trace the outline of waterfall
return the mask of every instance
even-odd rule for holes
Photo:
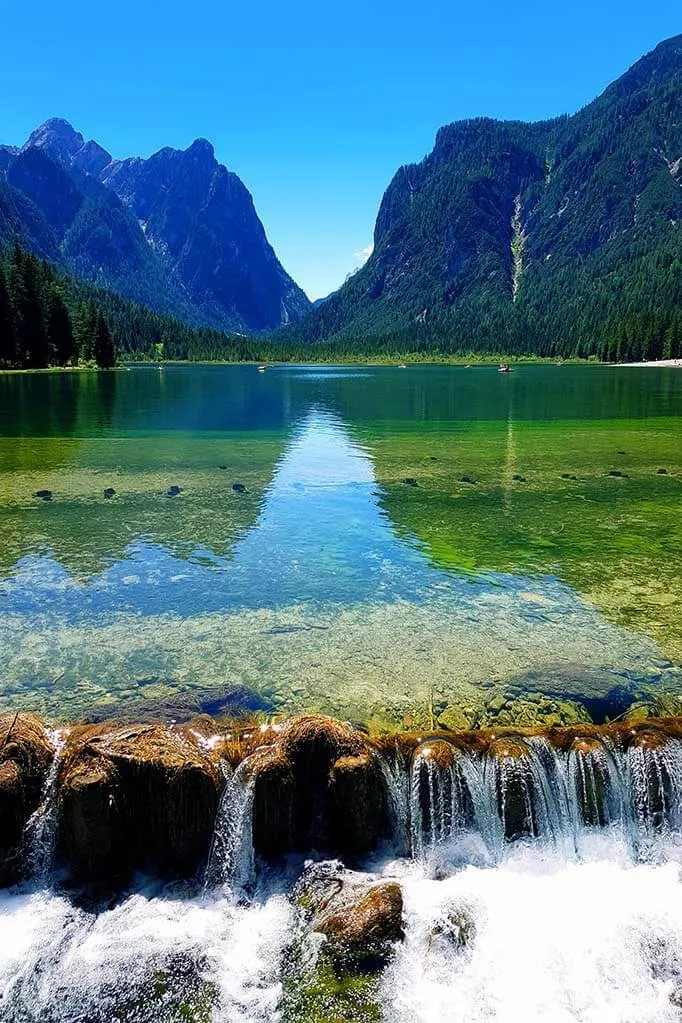
[[[56,841],[57,815],[57,780],[62,757],[66,742],[66,731],[56,729],[48,734],[56,749],[44,782],[39,805],[27,821],[24,832],[24,856],[25,870],[28,878],[41,884],[45,884],[49,882],[53,867]]]
[[[424,745],[418,752],[413,761],[410,791],[410,810],[411,848],[414,856],[420,858],[437,846],[453,839],[456,835],[464,830],[471,815],[471,778],[467,781],[456,750],[447,743],[437,741]]]
[[[682,836],[682,743],[673,741],[661,742],[657,733],[640,733],[628,750],[626,757],[633,846],[639,859],[649,859],[655,856],[657,839],[675,838],[679,841]]]
[[[520,842],[559,848],[568,856],[580,861],[592,837],[609,831],[617,835],[634,861],[654,859],[665,840],[682,842],[682,743],[653,730],[638,733],[627,748],[619,748],[607,737],[577,736],[566,749],[556,749],[544,738],[507,735],[492,739],[485,753],[459,749],[454,743],[442,739],[428,740],[416,751],[411,767],[409,817],[411,855],[416,859],[426,859],[438,848],[444,849],[475,835],[485,850],[490,863],[501,863],[508,850]]]
[[[255,780],[249,771],[249,761],[247,757],[233,772],[226,763],[222,765],[225,784],[216,819],[216,823],[205,876],[205,887],[209,889],[219,886],[229,886],[239,891],[247,889],[253,880],[255,871],[252,832],[252,815]]]
[[[387,758],[379,755],[377,759],[386,788],[391,827],[393,845],[398,855],[406,855],[409,850],[408,838],[410,815],[410,796],[408,775],[395,758]]]

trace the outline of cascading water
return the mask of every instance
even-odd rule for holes
[[[597,830],[616,831],[636,861],[652,859],[663,840],[682,841],[682,742],[655,734],[640,733],[626,750],[616,748],[609,740],[588,736],[575,738],[567,750],[555,750],[544,738],[524,738],[512,735],[492,739],[486,754],[463,751],[443,740],[425,742],[413,759],[410,784],[410,832],[412,856],[422,860],[436,849],[451,846],[475,834],[486,850],[488,862],[499,863],[517,841],[555,847],[579,860]]]
[[[254,788],[254,778],[249,772],[249,762],[247,757],[234,772],[226,765],[222,766],[225,784],[217,816],[212,844],[207,865],[205,885],[207,889],[227,885],[238,891],[246,890],[254,880],[254,855],[252,833],[252,815]]]
[[[682,743],[671,741],[662,741],[657,733],[641,732],[626,753],[626,763],[631,826],[633,830],[632,844],[640,859],[649,858],[656,855],[656,847],[664,841],[679,842],[682,838]]]
[[[614,742],[596,733],[572,736],[557,748],[545,739],[503,734],[468,750],[456,737],[427,739],[416,750],[409,767],[396,755],[380,760],[394,821],[398,860],[372,861],[373,872],[398,879],[404,894],[405,938],[380,980],[380,1017],[386,1023],[501,1023],[522,1018],[529,1023],[679,1023],[682,1000],[682,890],[678,861],[682,859],[682,744],[651,728]],[[26,838],[33,866],[34,885],[0,893],[0,1023],[177,1023],[192,1018],[213,1023],[289,1023],[282,994],[283,963],[301,930],[295,907],[287,897],[290,875],[255,871],[252,831],[254,772],[248,759],[234,772],[227,767],[204,887],[143,885],[113,905],[86,909],[46,885],[52,857],[58,750]]]
[[[57,794],[57,782],[60,765],[66,741],[66,732],[58,729],[49,733],[55,752],[43,786],[39,805],[27,822],[24,837],[24,856],[25,870],[27,877],[43,885],[48,882],[52,872],[56,840],[57,814],[56,798]]]

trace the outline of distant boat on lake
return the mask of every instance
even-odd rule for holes
[[[509,365],[505,364],[500,364],[498,371],[498,372],[503,373],[508,373],[512,372],[512,368]]]
[[[258,372],[263,373],[266,371],[266,366],[264,365],[259,365],[257,368]]]

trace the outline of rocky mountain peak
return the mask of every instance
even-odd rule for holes
[[[33,131],[24,145],[23,150],[31,148],[38,148],[46,150],[49,154],[61,161],[70,162],[72,158],[84,145],[84,137],[76,131],[69,122],[61,118],[51,118]]]
[[[186,151],[187,154],[201,159],[212,160],[215,158],[214,149],[213,145],[207,140],[204,138],[197,138],[194,141]]]

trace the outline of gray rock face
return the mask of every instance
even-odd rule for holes
[[[311,309],[307,297],[283,269],[267,239],[250,194],[239,178],[216,160],[211,142],[199,138],[185,151],[166,148],[147,159],[116,160],[94,140],[87,141],[67,121],[54,117],[35,130],[21,149],[5,146],[0,153],[0,190],[5,189],[7,214],[0,218],[0,235],[19,235],[27,246],[42,255],[58,250],[69,268],[78,275],[107,285],[127,297],[195,324],[245,332],[272,329],[296,320]]]
[[[204,139],[197,139],[186,151],[163,149],[146,160],[136,158],[113,162],[103,169],[100,179],[133,210],[142,225],[148,242],[166,256],[194,301],[206,308],[218,307],[228,310],[253,331],[296,320],[311,308],[308,299],[284,271],[267,239],[250,194],[238,177],[216,161],[212,145]]]

